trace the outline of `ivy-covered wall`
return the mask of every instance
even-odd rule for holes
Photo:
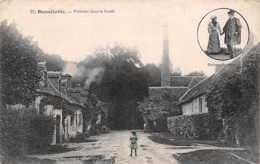
[[[213,116],[207,113],[202,114],[186,115],[172,117],[168,117],[167,120],[167,125],[168,129],[172,134],[186,138],[207,139],[213,139],[213,140],[217,138],[219,133],[222,128],[222,122],[218,120]]]

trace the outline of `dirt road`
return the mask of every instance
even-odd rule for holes
[[[35,155],[34,157],[42,159],[46,159],[55,160],[55,163],[90,163],[91,159],[96,158],[101,158],[103,162],[100,161],[99,163],[112,163],[114,162],[120,164],[128,164],[163,163],[163,164],[178,163],[172,156],[172,151],[169,146],[155,143],[148,138],[149,134],[145,133],[141,131],[136,131],[139,139],[138,144],[138,156],[134,156],[130,157],[129,138],[131,134],[131,131],[114,131],[110,133],[98,136],[91,137],[91,139],[96,139],[96,142],[72,143],[68,144],[68,148],[74,148],[77,150],[63,153],[56,154],[40,155]],[[109,159],[111,160],[104,160]]]
[[[165,145],[156,143],[149,139],[148,137],[150,134],[137,131],[139,148],[138,149],[138,156],[130,156],[130,147],[129,149],[131,131],[112,131],[112,133],[95,136],[90,137],[89,142],[77,143],[68,143],[67,147],[69,150],[63,153],[50,154],[46,155],[38,155],[30,156],[39,159],[43,161],[51,161],[51,163],[64,164],[72,163],[81,164],[142,164],[178,164],[179,162],[174,158],[173,154],[178,157],[178,153],[187,153],[194,152],[198,150],[210,151],[211,150],[245,150],[242,148],[216,147],[211,145],[199,144],[193,144],[190,146],[186,146],[182,145],[178,146]],[[235,157],[240,163],[251,163],[248,161]],[[193,163],[191,160],[189,163]]]

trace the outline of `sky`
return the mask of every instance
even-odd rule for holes
[[[203,20],[199,29],[203,31],[200,37],[204,48],[207,44],[207,33],[203,30],[210,20],[211,14],[218,14],[222,28],[228,16],[224,14],[228,10],[211,13],[209,12],[217,8],[230,8],[235,10],[243,16],[249,25],[250,30],[254,32],[254,43],[259,42],[257,30],[260,28],[260,23],[257,18],[260,14],[260,5],[259,1],[249,0],[231,0],[227,1],[221,0],[200,0],[196,1],[190,0],[184,0],[180,1],[176,0],[154,1],[153,0],[127,1],[104,0],[94,1],[63,1],[59,0],[35,1],[28,0],[22,1],[6,1],[2,0],[0,3],[0,20],[6,19],[10,22],[14,22],[21,33],[27,36],[32,36],[34,41],[38,42],[40,48],[47,53],[60,55],[64,60],[73,61],[80,61],[93,52],[96,48],[108,45],[112,46],[117,43],[132,47],[136,47],[139,51],[141,56],[141,60],[144,64],[151,63],[158,65],[161,61],[162,56],[163,30],[163,25],[167,23],[169,32],[169,56],[174,68],[180,68],[183,75],[193,71],[204,71],[207,75],[211,75],[215,69],[211,64],[222,64],[223,62],[209,58],[202,52],[197,39],[197,30],[200,22],[205,15],[208,14]],[[67,14],[31,14],[31,10],[64,10]],[[83,10],[88,11],[92,10],[99,11],[103,11],[103,13],[74,13],[74,10]],[[246,32],[243,38],[242,39],[247,40]],[[220,37],[222,43],[224,39],[223,36]],[[105,10],[110,11],[110,13],[105,13]]]

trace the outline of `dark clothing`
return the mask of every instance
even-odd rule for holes
[[[234,18],[229,18],[225,25],[223,29],[223,31],[225,34],[225,44],[230,45],[234,45],[241,44],[241,29],[242,27],[240,22],[238,18],[232,17]],[[234,33],[237,32],[237,34]]]

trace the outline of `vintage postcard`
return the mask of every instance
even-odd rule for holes
[[[60,164],[74,163],[91,164],[171,164],[223,164],[236,164],[259,163],[259,141],[260,97],[259,90],[260,78],[259,74],[260,60],[260,0],[182,0],[136,0],[132,1],[104,0],[91,1],[87,0],[33,0],[0,0],[0,100],[1,105],[0,116],[0,163],[13,164],[55,163]]]

